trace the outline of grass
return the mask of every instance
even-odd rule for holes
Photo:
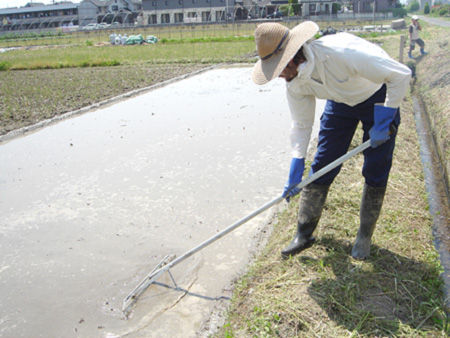
[[[74,45],[57,48],[33,48],[26,50],[12,50],[2,56],[2,64],[6,63],[8,66],[6,70],[54,69],[93,66],[108,66],[142,64],[193,63],[217,63],[242,61],[243,56],[254,51],[254,41],[246,39],[237,39],[233,41],[205,41],[194,43],[162,43],[142,45],[118,46],[103,44],[91,46],[87,45],[82,46]],[[229,48],[232,44],[233,48]]]
[[[450,39],[448,33],[449,29],[437,28],[427,31],[424,39],[426,42],[430,40],[437,41],[437,43],[431,44],[427,43],[425,48],[430,54],[426,56],[417,58],[414,63],[417,67],[417,74],[418,78],[417,83],[418,90],[424,94],[423,99],[434,133],[435,141],[438,147],[440,160],[443,165],[444,175],[448,187],[450,180],[450,98],[448,91],[450,84],[450,70],[448,66],[448,55],[450,51]],[[433,77],[428,75],[433,73]]]
[[[432,241],[431,220],[428,211],[422,169],[417,164],[419,151],[409,99],[403,103],[403,121],[400,128],[394,163],[383,211],[376,229],[370,259],[364,262],[352,260],[350,253],[358,226],[359,202],[363,184],[360,173],[361,157],[351,159],[347,162],[330,192],[316,235],[318,239],[315,245],[301,254],[288,260],[280,260],[280,249],[289,243],[295,230],[298,199],[291,202],[289,207],[280,217],[267,246],[245,276],[238,280],[226,323],[216,337],[445,337],[450,331],[444,302],[439,258]],[[360,139],[358,134],[352,145],[357,146]]]

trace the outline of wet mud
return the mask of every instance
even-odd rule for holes
[[[166,273],[142,295],[127,319],[121,311],[123,299],[168,254],[179,256],[279,195],[287,177],[290,160],[290,119],[282,80],[262,87],[251,84],[251,67],[214,70],[46,127],[26,136],[0,144],[0,286],[5,291],[0,300],[0,337],[172,337],[183,333],[183,337],[194,337],[217,301],[229,299],[231,292],[227,287],[232,279],[242,272],[254,251],[272,213],[262,214],[172,269],[176,286]]]

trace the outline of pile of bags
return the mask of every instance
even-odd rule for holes
[[[148,36],[145,40],[142,35],[137,35],[128,37],[127,34],[121,35],[117,35],[114,33],[110,35],[110,40],[112,45],[131,45],[147,43],[154,44],[158,42],[158,39],[154,36]]]

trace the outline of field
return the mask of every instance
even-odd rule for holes
[[[52,35],[44,34],[34,37],[10,38],[6,36],[0,39],[0,48],[11,48],[6,52],[0,54],[0,135],[86,106],[133,90],[147,87],[215,64],[228,63],[256,62],[256,53],[252,34],[257,22],[251,22],[232,25],[221,25],[181,26],[176,29],[170,27],[160,28],[138,28],[118,31],[114,33],[133,35],[140,34],[144,36],[153,35],[159,39],[158,44],[151,44],[128,46],[112,46],[109,39],[111,31],[81,32],[64,35]],[[344,27],[363,26],[371,22],[354,22]],[[336,29],[343,29],[345,23],[336,23]],[[324,28],[328,27],[328,22],[318,23]],[[291,22],[289,26],[294,26],[297,22]]]
[[[31,125],[42,120],[54,117],[133,90],[147,87],[218,63],[247,61],[248,55],[254,47],[253,41],[244,40],[235,42],[182,43],[124,46],[113,46],[105,42],[92,45],[53,45],[22,48],[2,53],[0,61],[0,66],[8,69],[0,72],[0,135],[22,127]],[[231,43],[234,48],[227,48]]]
[[[358,225],[359,201],[363,183],[360,175],[361,157],[347,161],[333,186],[317,233],[318,243],[303,254],[285,261],[281,260],[279,252],[290,240],[293,235],[298,199],[294,199],[279,217],[267,245],[249,268],[247,274],[236,280],[233,298],[226,318],[214,334],[218,337],[446,337],[450,331],[438,253],[433,244],[432,226],[414,122],[412,98],[413,91],[421,94],[434,117],[436,128],[442,131],[436,136],[448,147],[449,119],[449,105],[448,65],[450,60],[448,30],[424,24],[423,38],[430,54],[407,63],[418,74],[411,91],[402,104],[402,122],[384,208],[375,233],[371,259],[361,262],[352,260],[349,255]],[[161,37],[161,41],[154,45],[124,46],[110,46],[107,35],[91,34],[60,38],[40,38],[38,47],[35,41],[0,41],[0,47],[23,46],[0,55],[0,103],[0,135],[139,88],[145,88],[157,83],[216,64],[256,61],[255,47],[251,35],[254,25],[242,27],[224,27],[210,31],[205,28],[186,28],[181,32],[144,32]],[[399,57],[400,36],[403,32],[390,35],[371,34],[368,39],[381,45],[394,59]],[[448,160],[448,148],[442,150]],[[355,138],[353,146],[359,144],[359,138]],[[324,29],[328,23],[320,23]]]

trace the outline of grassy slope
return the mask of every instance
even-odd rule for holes
[[[440,274],[441,270],[437,253],[432,242],[431,221],[429,214],[411,100],[409,94],[402,103],[402,123],[400,127],[394,162],[384,206],[375,232],[371,258],[366,262],[354,261],[349,254],[356,235],[359,219],[359,203],[363,185],[360,170],[362,162],[361,156],[347,161],[331,189],[322,218],[316,233],[318,240],[314,246],[303,253],[286,261],[280,260],[280,249],[289,243],[295,231],[298,199],[294,200],[281,216],[268,245],[249,270],[237,283],[227,321],[216,336],[221,337],[445,337],[449,332],[449,325],[446,316]],[[432,73],[424,70],[437,58],[445,57],[448,65],[449,55],[444,56],[436,50],[447,36],[441,30],[427,27],[432,32],[422,38],[437,40],[427,42],[433,54],[416,63],[419,76],[426,73],[428,81],[436,81],[442,76],[439,71]],[[398,53],[399,36],[377,39],[390,54],[396,57]],[[448,85],[446,95],[442,96],[441,88],[426,93],[440,106],[448,104]],[[352,146],[360,144],[360,137],[356,137]]]
[[[447,184],[450,182],[450,69],[449,64],[450,44],[449,29],[434,27],[432,31],[424,31],[423,38],[427,42],[426,49],[430,54],[424,57],[419,57],[415,62],[417,69],[417,87],[422,95],[430,120],[439,149],[441,161],[445,168],[445,173]],[[433,43],[428,43],[429,40],[436,41]]]

